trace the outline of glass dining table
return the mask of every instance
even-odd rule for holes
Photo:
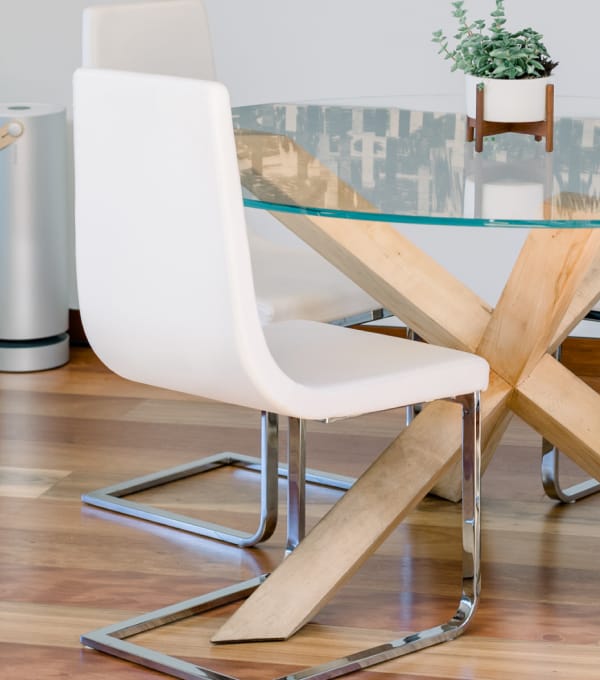
[[[596,479],[600,477],[600,396],[554,358],[554,352],[600,297],[600,98],[556,98],[553,153],[529,135],[508,133],[486,138],[481,154],[465,139],[466,123],[460,98],[436,94],[346,101],[271,104],[236,108],[233,117],[245,205],[270,211],[276,218],[340,269],[426,341],[476,353],[487,358],[491,368],[490,388],[482,395],[483,467],[487,466],[513,415],[519,416]],[[360,482],[387,462],[382,455],[345,496],[343,510],[336,505],[298,547],[229,619],[214,638],[218,641],[286,639],[307,622],[429,490],[453,501],[461,498],[457,423],[451,412],[426,408],[386,451],[402,456],[410,441],[410,454],[418,459],[421,477],[410,493],[399,493],[396,507],[379,507],[375,496],[367,509],[378,522],[363,522],[351,546],[334,528],[365,512]],[[526,229],[528,233],[496,305],[492,306],[404,235],[402,225],[448,227]]]

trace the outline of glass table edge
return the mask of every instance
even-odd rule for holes
[[[552,219],[546,220],[539,220],[476,218],[412,215],[408,214],[377,213],[299,206],[289,204],[277,203],[244,197],[243,202],[246,207],[274,212],[300,214],[309,216],[359,220],[365,221],[432,226],[444,226],[504,228],[582,229],[600,227],[600,219],[596,220],[587,219],[561,220]]]

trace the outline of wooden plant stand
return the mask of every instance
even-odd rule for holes
[[[476,97],[476,118],[467,116],[467,126],[466,139],[470,142],[475,140],[475,150],[480,153],[483,149],[483,137],[509,132],[533,135],[537,141],[541,141],[545,136],[546,142],[545,150],[549,152],[553,151],[554,103],[554,87],[551,83],[546,88],[545,113],[545,120],[529,122],[494,122],[485,120],[484,103],[484,85],[478,86]]]

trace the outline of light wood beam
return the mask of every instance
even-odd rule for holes
[[[521,383],[514,392],[511,402],[511,408],[539,432],[558,447],[582,468],[594,477],[600,479],[600,395],[549,355],[546,355],[526,380]]]
[[[560,230],[539,229],[531,231],[521,251],[493,314],[481,345],[477,349],[477,353],[485,357],[493,368],[510,383],[514,385],[531,372],[551,344],[579,286],[594,263],[600,249],[600,230],[586,229]]]

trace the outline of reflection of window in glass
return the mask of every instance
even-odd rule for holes
[[[455,202],[459,201],[458,205],[462,205],[462,190],[463,180],[462,173],[457,173],[447,154],[442,150],[437,149],[432,152],[431,165],[431,178],[432,182],[431,199],[431,209],[434,214],[456,214],[456,210],[457,206]]]
[[[363,122],[363,130],[366,132],[373,132],[379,136],[384,137],[388,134],[389,128],[389,111],[386,109],[368,109],[364,111]]]
[[[362,153],[363,149],[363,142],[362,138],[357,138],[359,139],[354,139],[352,143],[351,148],[353,155],[359,155]]]
[[[411,111],[401,111],[399,115],[398,124],[398,136],[403,137],[409,135],[410,129]]]
[[[352,112],[349,108],[337,107],[331,107],[326,110],[325,119],[325,131],[329,134],[344,135],[352,130]]]

